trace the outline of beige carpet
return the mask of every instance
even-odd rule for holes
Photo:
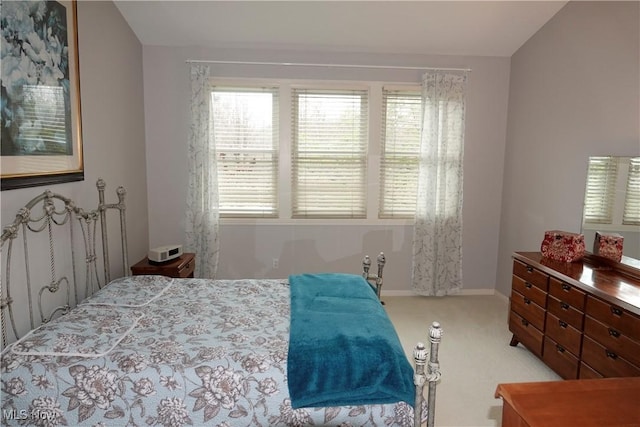
[[[521,345],[514,347],[509,346],[511,335],[507,326],[508,300],[501,296],[456,296],[439,298],[383,296],[386,309],[397,330],[409,360],[413,363],[413,349],[418,340],[428,344],[428,328],[432,321],[440,322],[444,331],[439,354],[442,378],[437,388],[437,400],[435,416],[435,424],[442,427],[483,426],[500,426],[502,406],[502,400],[493,398],[498,383],[557,380],[561,379]]]

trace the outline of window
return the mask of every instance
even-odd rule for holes
[[[636,231],[640,223],[640,157],[626,157],[603,156],[599,157],[590,157],[588,171],[583,223],[587,229],[610,231]]]
[[[212,91],[213,133],[218,163],[219,199],[220,213],[222,217],[278,217],[277,191],[279,128],[278,88],[243,88],[214,86]]]
[[[292,214],[293,218],[366,218],[366,176],[368,133],[368,92],[364,90],[336,90],[294,89],[292,95],[293,110],[292,119]]]
[[[616,184],[618,172],[618,163],[615,158],[607,156],[608,157],[591,157],[589,161],[586,192],[585,193],[584,222],[594,224],[611,224],[613,220],[613,212]]]
[[[72,145],[66,142],[71,140],[66,126],[64,90],[62,86],[30,85],[23,85],[24,99],[20,107],[23,114],[23,123],[20,127],[21,140],[20,147],[22,154],[71,154]]]
[[[380,176],[380,200],[378,217],[383,218],[413,218],[415,213],[421,132],[421,124],[422,108],[421,95],[419,91],[404,91],[383,89],[381,153]]]
[[[414,217],[422,114],[420,86],[403,84],[386,86],[381,82],[324,82],[297,80],[216,79],[211,80],[212,112],[212,131],[216,149],[218,173],[220,212],[222,218],[335,219],[409,219]]]
[[[630,158],[626,190],[626,195],[623,219],[623,224],[628,225],[640,225],[640,157]]]

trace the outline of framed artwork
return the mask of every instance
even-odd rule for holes
[[[3,1],[1,7],[0,25],[2,34],[1,63],[1,114],[0,183],[1,189],[5,190],[83,180],[84,176],[81,119],[77,30],[77,6],[75,1]]]

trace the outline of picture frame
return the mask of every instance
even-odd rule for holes
[[[16,1],[2,2],[2,14],[0,19],[2,38],[1,110],[0,185],[2,191],[7,190],[84,180],[84,173],[77,26],[77,1],[41,1]]]

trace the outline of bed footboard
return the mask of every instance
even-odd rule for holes
[[[424,398],[424,386],[428,382],[427,401],[427,427],[433,427],[435,418],[436,392],[437,383],[440,379],[441,375],[439,368],[438,352],[443,330],[438,322],[433,322],[430,328],[429,334],[430,342],[430,351],[427,350],[422,342],[418,343],[415,348],[414,353],[415,367],[414,382],[416,389],[416,397],[414,411],[414,427],[421,427],[422,423],[422,414]],[[428,365],[426,359],[429,358]],[[427,369],[425,373],[425,365]]]
[[[374,289],[379,300],[381,300],[381,290],[383,283],[383,271],[386,261],[385,254],[381,251],[377,258],[377,262],[378,268],[376,275],[370,273],[371,261],[370,257],[366,255],[363,260],[363,271],[362,275],[370,284]],[[385,303],[381,301],[382,305]]]

